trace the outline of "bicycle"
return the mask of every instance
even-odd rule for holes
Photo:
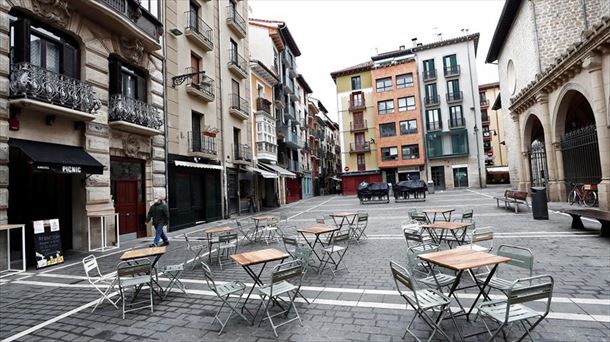
[[[573,187],[568,196],[568,202],[571,206],[576,202],[581,205],[588,206],[594,206],[597,201],[597,195],[594,188],[594,185],[588,184],[578,184],[570,183]]]

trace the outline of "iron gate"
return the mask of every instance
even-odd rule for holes
[[[530,166],[531,178],[532,186],[546,186],[548,178],[548,171],[546,159],[546,153],[544,143],[536,139],[531,145],[530,156]]]
[[[584,184],[582,183],[593,184],[597,184],[601,182],[601,167],[598,142],[597,133],[595,125],[591,125],[566,133],[562,139],[561,144],[565,177],[566,183]]]

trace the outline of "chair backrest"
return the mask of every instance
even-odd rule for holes
[[[280,282],[284,281],[288,281],[298,277],[298,284],[292,284],[300,287],[302,277],[304,273],[303,261],[299,260],[293,260],[291,261],[282,263],[274,267],[272,272],[270,290],[270,295],[273,296],[273,290],[275,285]]]
[[[424,224],[428,224],[429,222],[427,216],[423,213],[415,213],[411,215],[411,217],[412,221]]]
[[[94,271],[98,274],[93,274],[93,277],[101,277],[101,274],[95,255],[90,255],[85,257],[82,261],[85,272],[88,279],[92,277],[91,273],[89,272]]]
[[[540,275],[538,276],[518,279],[512,283],[512,285],[507,292],[507,304],[506,318],[508,318],[511,305],[524,303],[546,299],[546,303],[545,316],[549,311],[552,298],[554,283],[553,277],[549,275]]]
[[[294,256],[294,252],[299,244],[297,238],[294,236],[282,236],[282,239],[286,252],[292,256]]]
[[[280,221],[282,221],[287,222],[288,220],[288,218],[287,214],[283,213],[282,212],[279,216]]]
[[[233,241],[237,241],[238,239],[238,234],[236,233],[227,233],[229,234],[219,235],[218,238],[219,243],[229,243]]]
[[[497,251],[497,255],[507,257],[512,259],[508,264],[514,266],[529,270],[530,277],[533,273],[534,258],[533,254],[530,249],[523,247],[508,245],[500,245]]]
[[[346,230],[345,231],[341,230],[343,231],[338,231],[332,236],[331,243],[335,243],[346,242],[349,244],[350,234],[350,232]]]
[[[472,222],[473,218],[473,209],[467,209],[463,211],[461,219],[461,222]]]
[[[202,270],[203,270],[204,277],[209,288],[218,295],[216,288],[216,286],[213,274],[210,268],[205,262],[201,261]]]
[[[187,246],[187,250],[188,249],[190,250],[192,246],[189,239],[187,234],[185,232],[183,235]]]
[[[436,252],[440,250],[439,245],[435,244],[422,244],[418,246],[409,247],[407,251],[408,269],[413,270],[420,262],[418,256],[422,254]]]
[[[144,273],[150,275],[152,274],[152,263],[150,259],[146,258],[137,259],[128,261],[124,261],[120,262],[117,266],[117,274],[119,281],[123,277],[131,277]]]
[[[471,236],[471,243],[476,243],[486,241],[493,241],[494,237],[493,227],[480,227],[474,229]]]
[[[409,246],[411,242],[415,243],[417,245],[423,244],[424,240],[423,241],[423,236],[421,232],[421,228],[417,224],[413,224],[413,225],[407,227],[403,229],[403,233],[407,242],[407,246]]]
[[[408,209],[408,213],[409,219],[410,217],[411,219],[413,214],[417,214],[417,209],[415,208],[412,208]]]
[[[357,219],[358,224],[360,225],[364,225],[368,224],[368,213],[359,213]]]
[[[313,253],[313,250],[307,245],[298,244],[295,248],[293,257],[302,261],[303,261],[303,265],[306,269],[310,258]]]
[[[390,266],[393,278],[395,282],[396,288],[403,297],[403,292],[402,287],[405,287],[412,292],[415,299],[415,305],[419,306],[417,294],[417,285],[415,280],[407,269],[393,261],[390,261]]]

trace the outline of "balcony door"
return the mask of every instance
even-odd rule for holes
[[[354,137],[355,137],[355,144],[357,149],[363,147],[365,143],[365,134],[363,133],[356,133]]]
[[[457,98],[460,94],[459,80],[452,80],[447,82],[447,90],[451,97]]]
[[[432,72],[434,72],[435,66],[434,59],[431,59],[423,61],[423,64],[424,72],[428,74]]]
[[[427,84],[425,87],[425,95],[427,99],[432,100],[435,102],[438,95],[436,83],[431,83],[431,84]]]
[[[198,32],[199,14],[198,16],[199,7],[197,4],[192,1],[190,3],[189,22],[190,20],[189,26],[191,30]]]
[[[201,144],[202,140],[201,133],[201,123],[202,115],[196,112],[192,112],[192,150],[195,152],[200,152],[201,150]]]
[[[354,128],[360,128],[364,126],[364,123],[363,112],[355,112],[353,115],[353,124]]]
[[[196,55],[191,53],[191,73],[199,73],[200,71],[200,61],[201,59]],[[194,84],[198,85],[200,82],[199,78],[199,74],[196,74],[192,76],[192,84]]]
[[[238,45],[232,38],[230,41],[231,54],[230,52],[230,61],[235,64],[238,65]]]
[[[361,92],[355,92],[350,95],[351,99],[351,105],[354,106],[360,106],[364,104],[364,94]]]
[[[456,65],[457,67],[457,61],[455,53],[454,55],[451,55],[443,57],[443,65],[445,70],[452,70]]]

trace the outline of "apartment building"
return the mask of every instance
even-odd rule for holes
[[[330,73],[336,85],[337,99],[337,108],[340,128],[339,137],[340,144],[344,147],[341,153],[341,162],[343,169],[341,176],[343,193],[347,195],[356,193],[358,184],[363,181],[370,182],[380,182],[382,178],[377,159],[376,130],[376,123],[377,117],[373,95],[373,83],[371,73],[374,64],[370,61]]]
[[[308,110],[308,99],[311,93],[313,92],[303,76],[300,74],[296,77],[297,83],[295,91],[296,113],[300,131],[299,134],[299,138],[302,143],[302,147],[300,150],[300,159],[295,171],[302,174],[301,185],[301,189],[302,193],[301,198],[308,198],[313,196],[313,184],[311,158],[312,151],[308,145],[307,119],[309,115]]]
[[[161,42],[163,10],[156,1],[126,2],[119,6],[113,1],[3,1],[0,7],[0,19],[6,26],[0,32],[1,82],[0,111],[0,175],[0,223],[26,224],[27,261],[34,262],[32,220],[58,219],[63,249],[87,250],[89,246],[87,225],[91,219],[91,248],[99,248],[105,239],[108,246],[116,242],[117,237],[110,233],[103,240],[99,233],[101,218],[106,218],[108,231],[113,233],[118,219],[120,240],[150,235],[145,226],[146,209],[156,196],[165,197],[165,124],[164,119],[163,58]]]
[[[479,85],[479,98],[481,113],[482,135],[486,169],[486,179],[488,184],[495,184],[499,183],[506,184],[510,182],[505,136],[505,132],[500,102],[500,90],[498,81],[493,83]]]
[[[373,95],[373,101],[377,129],[376,134],[378,165],[382,172],[382,180],[393,185],[404,180],[425,178],[425,156],[422,124],[420,112],[421,105],[419,93],[419,78],[414,54],[409,50],[405,50],[403,45],[403,55],[387,57],[383,54],[371,57],[374,63],[371,73],[372,81],[374,86]]]
[[[419,44],[415,38],[411,50],[415,57],[420,75],[420,93],[423,99],[422,114],[424,121],[427,165],[426,172],[426,179],[431,179],[437,189],[450,189],[464,187],[485,187],[485,162],[483,154],[481,123],[476,66],[476,56],[479,34],[477,33],[427,44]],[[403,55],[409,52],[398,50],[391,54],[386,57]]]

